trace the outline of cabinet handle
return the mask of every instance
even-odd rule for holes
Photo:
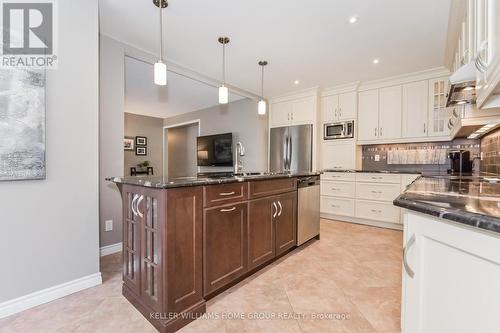
[[[406,273],[408,274],[410,278],[413,278],[415,274],[413,270],[410,267],[407,261],[407,254],[412,245],[415,243],[415,237],[414,233],[405,246],[403,252],[403,262]]]
[[[371,178],[375,180],[380,180],[384,178],[382,177],[378,177],[372,176]]]
[[[426,133],[426,123],[424,123],[424,133]]]
[[[218,194],[221,196],[228,196],[233,195],[236,193],[233,191],[231,192],[222,192]]]
[[[335,191],[339,191],[339,189],[337,188],[331,188],[331,190]]]
[[[380,194],[383,192],[379,191],[372,190],[371,192],[375,194]]]
[[[332,203],[331,207],[334,208],[339,208],[339,206],[337,205],[333,205]]]
[[[374,135],[377,136],[377,128],[375,128],[374,131]]]
[[[277,208],[276,202],[273,202],[274,211],[272,215],[273,218],[275,218],[277,214],[278,209]]]
[[[294,113],[291,113],[291,119],[293,122],[294,118]]]
[[[342,109],[340,106],[339,111],[339,117],[342,117]]]
[[[131,208],[134,215],[135,216],[137,216],[138,215],[136,210],[135,209],[134,204],[135,206],[135,202],[138,198],[139,197],[138,194],[134,194],[131,204]]]
[[[338,112],[337,108],[335,108],[334,115],[334,119],[338,118],[337,117],[337,112]]]
[[[287,120],[290,120],[290,113],[288,113],[287,116]]]
[[[139,207],[140,204],[144,198],[144,197],[142,194],[136,204],[136,207],[138,215],[142,218],[143,218],[143,215],[140,210]]]
[[[450,131],[451,130],[453,126],[451,118],[448,123],[448,127]]]
[[[381,210],[371,209],[371,212],[376,213],[381,213],[382,211]]]
[[[220,212],[230,212],[236,210],[236,207],[231,207],[233,208],[225,209],[220,209]]]
[[[278,217],[281,216],[282,212],[282,206],[280,201],[278,201],[278,204],[280,209],[278,215]]]
[[[382,132],[382,128],[379,128],[379,136],[383,136]]]

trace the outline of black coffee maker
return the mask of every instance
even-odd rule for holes
[[[449,174],[456,175],[462,175],[465,173],[472,173],[473,164],[470,158],[470,151],[466,150],[450,150],[448,153],[448,157],[450,161],[450,168],[448,171]]]

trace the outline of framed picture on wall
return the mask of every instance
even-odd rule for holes
[[[147,156],[147,147],[142,147],[136,146],[136,155],[141,156]]]
[[[147,137],[137,136],[135,138],[135,142],[136,146],[147,146]]]
[[[124,150],[131,150],[133,151],[135,146],[134,143],[134,138],[132,137],[125,137],[124,140]]]

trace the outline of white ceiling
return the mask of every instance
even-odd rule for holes
[[[259,0],[236,1],[232,0],[202,1],[198,0],[169,0],[169,7],[164,11],[165,23],[166,55],[169,60],[209,76],[219,78],[221,74],[221,48],[217,41],[217,36],[226,35],[232,38],[227,50],[227,82],[244,89],[258,93],[260,89],[258,59],[266,59],[270,63],[266,71],[266,97],[299,89],[375,79],[444,65],[446,37],[451,0]],[[158,53],[159,41],[159,12],[150,0],[100,0],[100,17],[101,33],[153,53]],[[356,24],[348,24],[348,18],[353,15],[360,17]],[[380,59],[378,66],[371,63],[374,58]],[[300,80],[300,85],[294,85],[293,80]]]
[[[159,87],[153,83],[153,66],[148,63],[125,56],[125,112],[162,118],[166,118],[176,115],[203,109],[218,105],[218,92],[217,88],[194,80],[172,72],[168,73],[168,87]],[[244,97],[230,94],[229,101],[234,101]]]

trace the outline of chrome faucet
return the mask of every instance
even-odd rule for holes
[[[236,174],[241,173],[243,168],[243,164],[241,158],[241,156],[245,156],[245,149],[242,143],[241,142],[237,142],[235,151],[234,162],[234,173]]]

